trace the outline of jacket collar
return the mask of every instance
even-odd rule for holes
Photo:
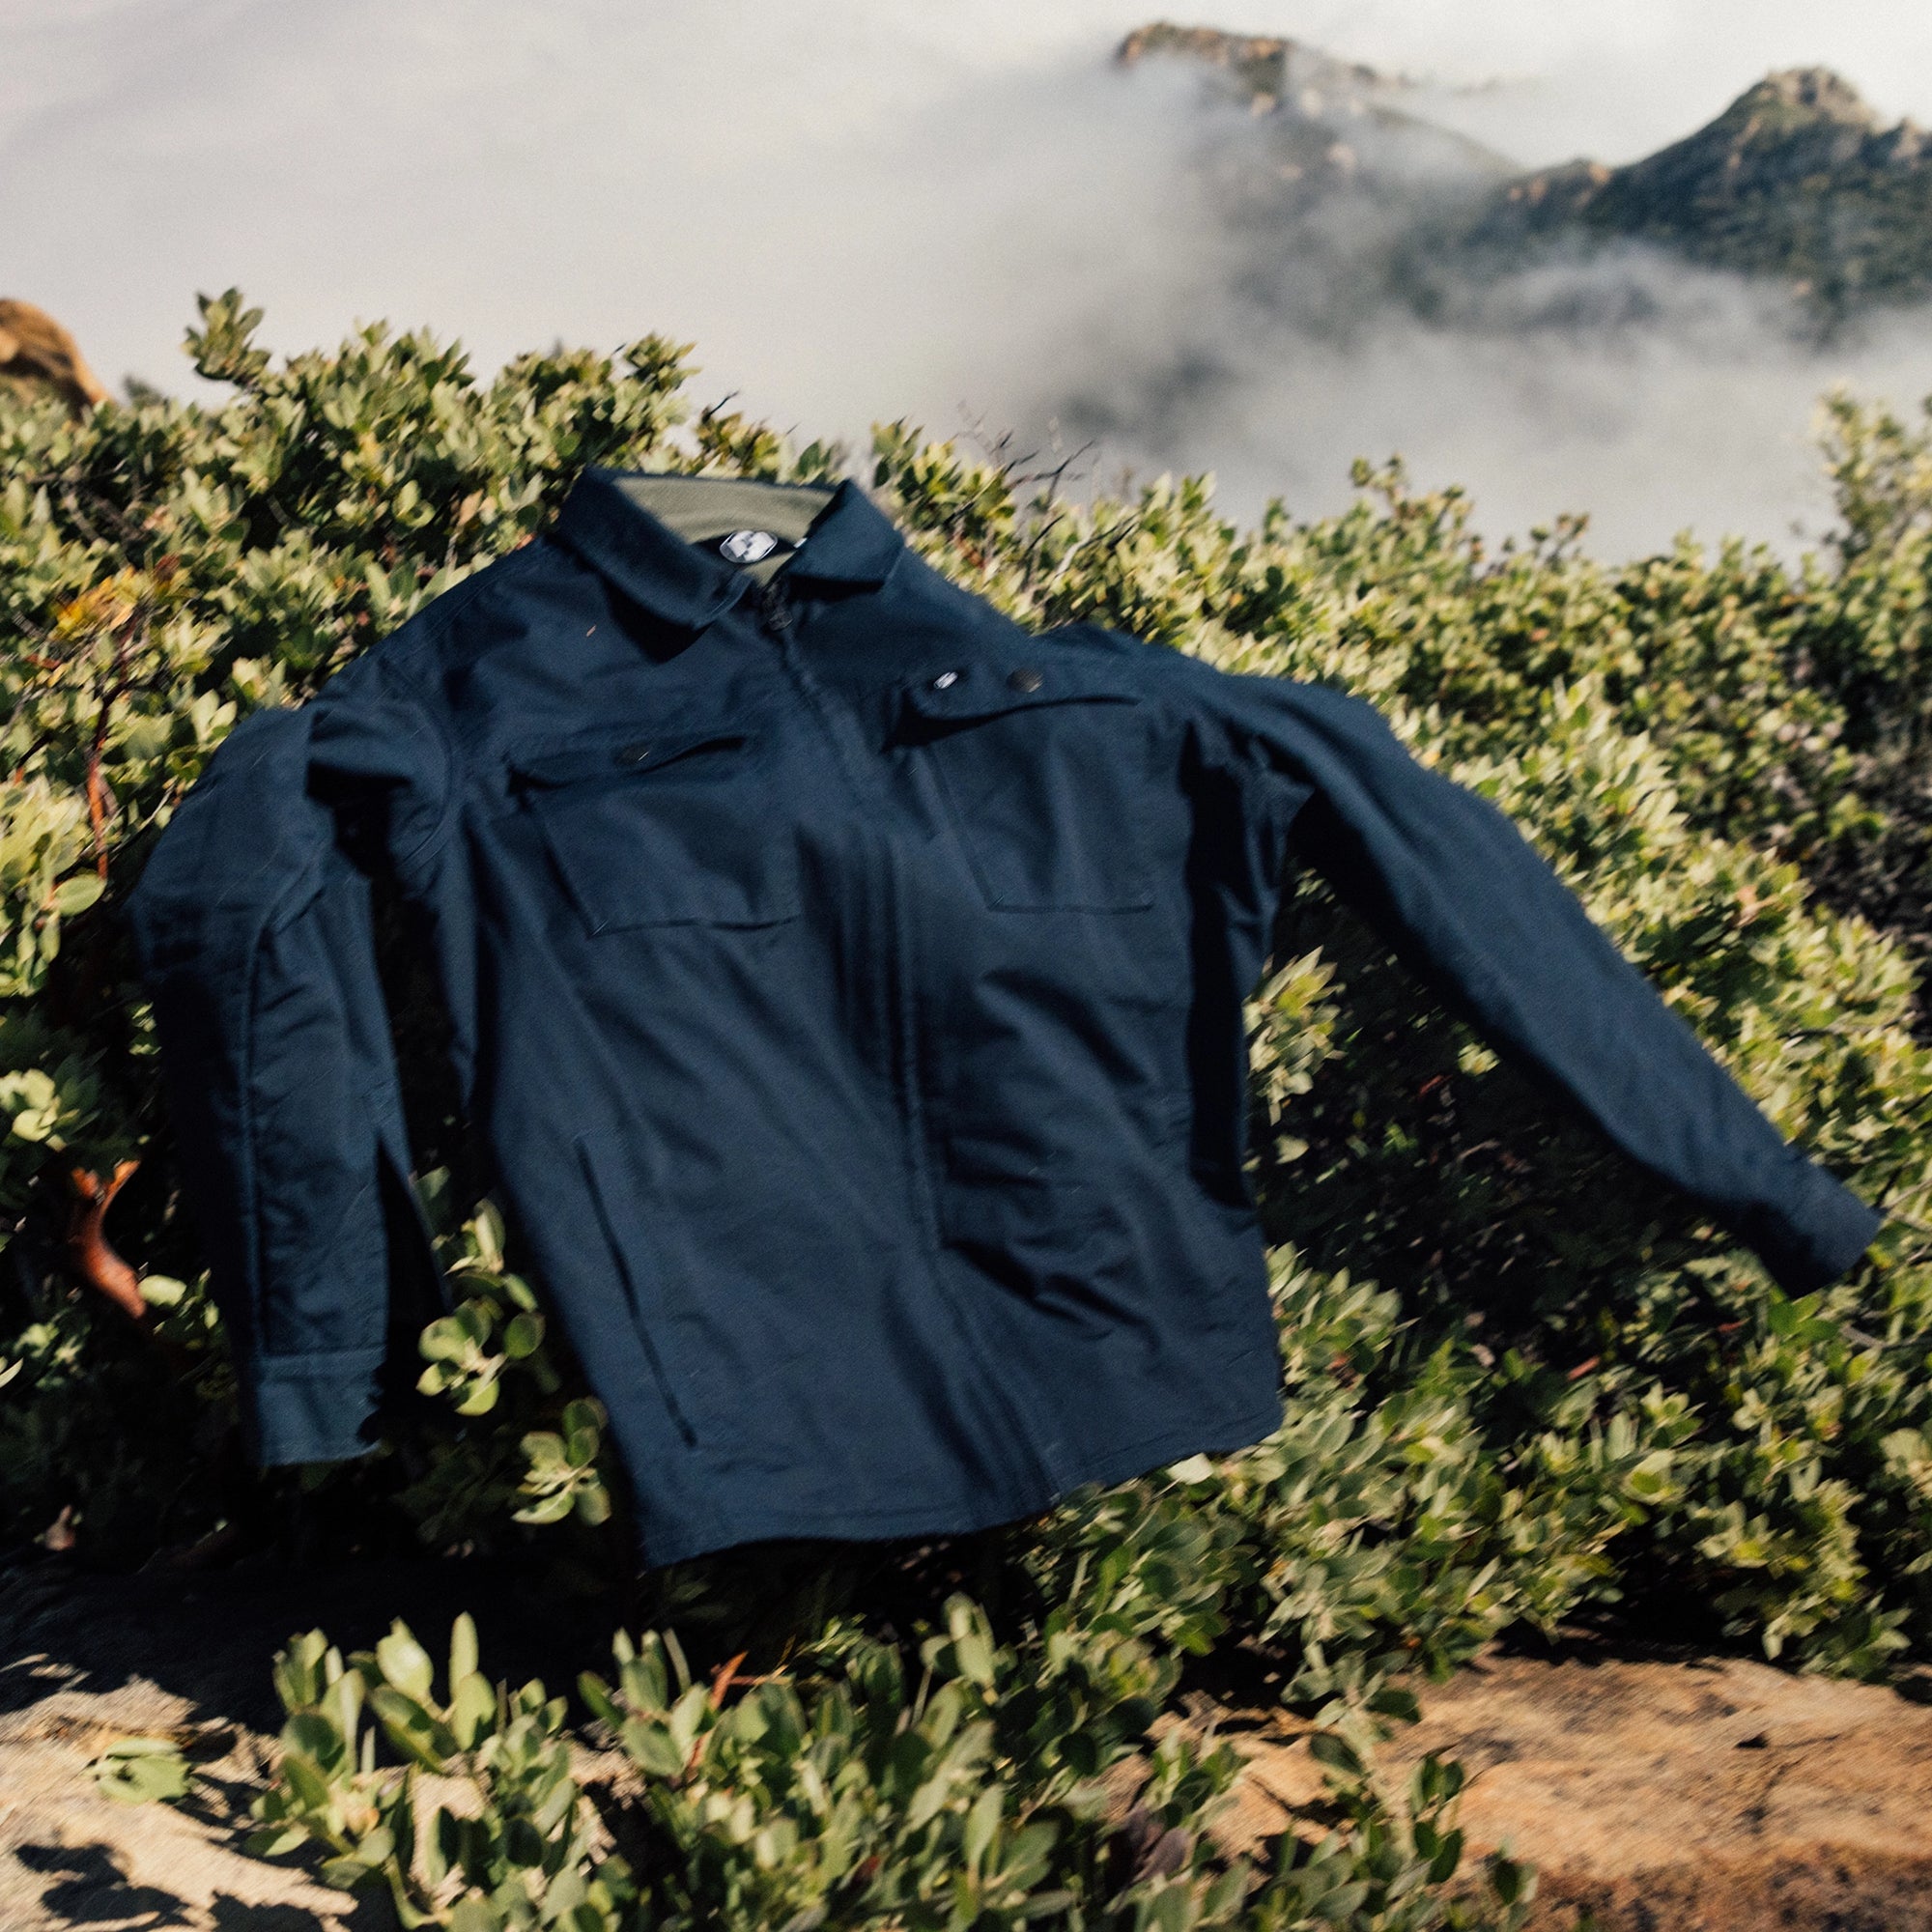
[[[573,485],[552,532],[631,599],[666,620],[694,631],[706,626],[737,603],[753,580],[686,542],[620,490],[615,479],[626,472],[592,466]],[[841,481],[811,527],[807,541],[783,570],[783,578],[860,586],[881,586],[904,549],[898,530],[849,478]]]

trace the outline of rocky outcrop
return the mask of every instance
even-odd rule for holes
[[[1157,58],[1189,64],[1203,73],[1209,93],[1244,105],[1260,125],[1255,134],[1225,124],[1205,135],[1195,157],[1196,170],[1232,226],[1254,230],[1301,262],[1327,249],[1322,238],[1296,232],[1307,216],[1329,213],[1336,198],[1379,206],[1378,222],[1409,206],[1438,208],[1445,196],[1460,205],[1477,203],[1516,170],[1478,144],[1407,111],[1413,84],[1287,37],[1240,35],[1156,21],[1129,33],[1116,50],[1117,65],[1131,69]]]
[[[1585,158],[1526,174],[1427,118],[1426,96],[1410,81],[1333,58],[1288,37],[1243,35],[1156,21],[1128,34],[1115,56],[1126,68],[1158,56],[1194,63],[1216,90],[1245,103],[1266,131],[1242,154],[1225,140],[1212,160],[1213,187],[1235,225],[1268,232],[1280,250],[1321,253],[1308,217],[1326,217],[1336,195],[1375,201],[1378,237],[1399,236],[1382,249],[1391,299],[1420,298],[1433,315],[1456,308],[1459,291],[1483,288],[1517,270],[1587,258],[1608,243],[1643,242],[1703,266],[1781,280],[1799,300],[1796,313],[1828,329],[1855,310],[1932,298],[1932,134],[1908,120],[1888,127],[1848,82],[1826,68],[1773,72],[1690,136],[1626,167]]]
[[[86,362],[70,331],[43,311],[24,301],[0,298],[0,384],[14,392],[58,394],[77,412],[106,400],[108,392]]]
[[[1284,37],[1243,36],[1206,27],[1185,27],[1158,20],[1128,32],[1117,50],[1117,60],[1128,66],[1152,53],[1174,53],[1226,67],[1239,67],[1280,59],[1295,43]]]
[[[1583,160],[1526,176],[1507,186],[1482,224],[1480,240],[1507,250],[1556,238],[1615,238],[1651,242],[1702,264],[1785,279],[1797,293],[1837,310],[1877,300],[1916,299],[1932,292],[1932,137],[1909,120],[1888,128],[1849,83],[1826,69],[1775,72],[1740,96],[1719,117],[1683,140],[1623,168]]]
[[[1305,43],[1286,37],[1246,36],[1158,21],[1133,30],[1121,43],[1114,57],[1120,66],[1132,67],[1151,56],[1177,56],[1219,71],[1256,113],[1276,112],[1286,103],[1320,113],[1324,101],[1305,99],[1311,90],[1361,109],[1371,98],[1403,86],[1367,65],[1339,61]]]
[[[1424,1721],[1390,1740],[1381,1767],[1397,1784],[1426,1751],[1461,1762],[1468,1777],[1459,1813],[1473,1860],[1502,1845],[1540,1867],[1542,1887],[1529,1932],[1574,1932],[1580,1911],[1603,1932],[1932,1932],[1932,1716],[1916,1682],[1910,1697],[1877,1686],[1792,1674],[1740,1659],[1641,1660],[1581,1643],[1560,1660],[1493,1655],[1440,1687],[1419,1687]],[[1303,1727],[1278,1713],[1232,1734],[1247,1764],[1217,1834],[1227,1849],[1252,1855],[1284,1830],[1316,1835],[1326,1793]]]

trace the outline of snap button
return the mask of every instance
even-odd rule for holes
[[[644,762],[650,754],[652,747],[648,743],[640,742],[634,742],[621,747],[616,753],[617,762],[633,766]]]
[[[957,682],[959,674],[957,670],[950,669],[939,674],[932,679],[932,688],[940,690],[948,689]]]
[[[1021,667],[1009,673],[1007,682],[1015,692],[1030,693],[1038,689],[1043,681],[1041,672],[1037,668],[1030,667]]]
[[[769,531],[753,529],[733,531],[724,538],[719,545],[720,553],[729,561],[740,564],[752,564],[763,560],[778,548],[778,538]]]

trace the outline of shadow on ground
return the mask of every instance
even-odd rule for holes
[[[485,1668],[515,1683],[539,1675],[555,1690],[606,1661],[611,1631],[638,1619],[611,1598],[567,1597],[526,1573],[442,1558],[304,1570],[243,1562],[220,1570],[89,1574],[48,1557],[0,1575],[0,1926],[4,1931],[387,1932],[393,1919],[383,1897],[345,1898],[298,1864],[250,1859],[239,1848],[248,1804],[267,1773],[279,1718],[269,1662],[293,1633],[320,1626],[346,1650],[371,1646],[400,1615],[437,1655],[458,1611],[476,1615]],[[1586,1910],[1602,1932],[1932,1932],[1932,1710],[1919,1684],[1899,1690],[1788,1673],[1747,1660],[1629,1652],[1584,1638],[1537,1655],[1491,1654],[1444,1687],[1419,1686],[1424,1719],[1390,1742],[1383,1764],[1398,1784],[1425,1750],[1460,1760],[1470,1777],[1461,1806],[1472,1859],[1502,1846],[1543,1871],[1534,1932],[1570,1932]],[[1236,1682],[1192,1696],[1193,1721],[1214,1724],[1248,1760],[1217,1836],[1229,1851],[1258,1850],[1284,1830],[1318,1833],[1326,1797],[1302,1726],[1277,1711],[1236,1709]],[[100,1794],[86,1766],[111,1741],[133,1734],[173,1736],[203,1774],[186,1804],[126,1805]]]
[[[563,1685],[583,1665],[603,1662],[621,1608],[609,1602],[563,1598],[526,1574],[450,1559],[368,1563],[304,1571],[268,1563],[204,1571],[154,1568],[131,1574],[86,1573],[48,1557],[0,1575],[0,1925],[7,1932],[186,1927],[188,1932],[377,1932],[394,1921],[383,1897],[351,1898],[318,1884],[301,1864],[246,1858],[240,1843],[282,1715],[271,1686],[270,1659],[292,1634],[320,1626],[346,1651],[372,1645],[400,1615],[438,1655],[458,1611],[476,1616],[486,1666],[517,1683],[533,1674]],[[193,1797],[183,1804],[125,1804],[100,1794],[86,1766],[109,1742],[131,1735],[170,1735],[202,1773]]]

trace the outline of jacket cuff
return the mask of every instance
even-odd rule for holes
[[[1793,1150],[1787,1195],[1753,1213],[1753,1226],[1737,1230],[1755,1249],[1781,1289],[1794,1295],[1824,1288],[1855,1265],[1885,1223],[1885,1217],[1820,1166]]]
[[[377,1444],[372,1425],[379,1407],[379,1378],[385,1360],[385,1350],[376,1349],[255,1357],[237,1364],[243,1390],[242,1416],[248,1451],[259,1467],[347,1460],[367,1455]]]

